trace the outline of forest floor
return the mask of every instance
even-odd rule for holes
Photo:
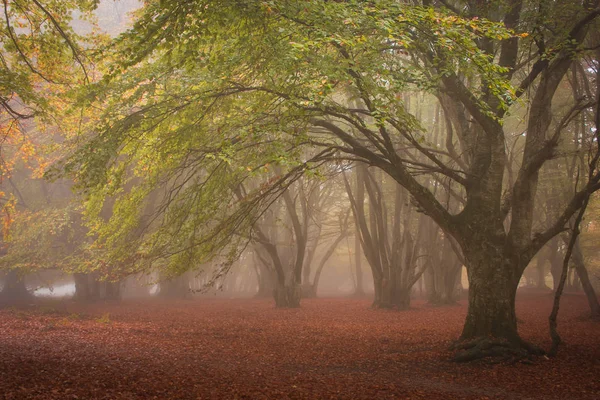
[[[409,311],[372,310],[368,299],[348,299],[340,298],[303,300],[301,309],[275,309],[272,301],[206,299],[163,302],[156,300],[82,306],[72,302],[56,303],[0,310],[0,398],[11,399],[374,399],[600,399],[600,323],[584,319],[587,305],[584,296],[569,294],[563,298],[558,328],[565,342],[555,359],[538,358],[533,364],[493,365],[482,363],[459,364],[448,361],[451,355],[448,349],[453,339],[458,337],[466,312],[464,300],[457,306],[433,307],[416,300]],[[546,293],[520,295],[517,304],[520,332],[524,338],[547,349],[550,345],[547,323],[552,297]]]

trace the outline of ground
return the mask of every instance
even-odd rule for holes
[[[568,295],[563,298],[558,329],[565,341],[556,359],[538,358],[533,364],[491,365],[482,363],[460,364],[450,362],[449,345],[459,335],[466,311],[464,301],[457,306],[431,307],[417,300],[409,311],[371,310],[368,299],[319,299],[303,300],[301,309],[275,309],[271,300],[209,299],[160,302],[153,300],[83,306],[70,302],[0,310],[0,398],[9,399],[359,399],[600,399],[600,323],[585,320],[586,302],[581,295]],[[546,293],[519,295],[517,306],[520,332],[524,338],[545,348],[550,345],[547,318],[551,305],[551,296]]]

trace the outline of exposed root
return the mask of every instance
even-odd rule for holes
[[[515,342],[510,342],[507,340],[487,337],[483,337],[472,340],[456,342],[450,349],[458,351],[452,359],[455,362],[468,362],[478,360],[486,360],[491,364],[508,364],[523,363],[532,364],[535,356],[543,355],[544,351],[540,348],[532,344],[522,340]]]

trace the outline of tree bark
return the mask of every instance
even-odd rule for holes
[[[253,266],[255,270],[257,279],[258,286],[258,290],[255,297],[260,298],[265,298],[271,296],[273,292],[274,288],[274,281],[277,279],[273,277],[273,273],[269,267],[268,261],[266,259],[260,252],[259,246],[254,246],[254,261]]]
[[[562,268],[562,264],[558,250],[558,238],[553,238],[548,244],[549,250],[548,259],[550,263],[550,272],[552,276],[553,281],[553,285],[552,289],[554,293],[557,290],[561,276]]]
[[[440,302],[442,304],[455,304],[456,302],[457,283],[462,266],[462,265],[459,261],[455,261],[453,265],[449,266],[445,276],[445,278],[442,293],[441,291]]]
[[[98,299],[98,295],[97,282],[91,276],[91,274],[85,273],[74,273],[73,277],[75,285],[75,293],[73,299],[77,301],[84,302],[89,302],[94,301]]]
[[[521,339],[518,333],[515,306],[515,300],[516,292],[524,265],[519,263],[518,256],[512,256],[505,253],[501,245],[492,246],[492,241],[488,241],[487,246],[476,249],[465,249],[465,258],[469,279],[469,305],[466,320],[459,341],[454,347],[459,350],[464,350],[455,355],[454,360],[461,362],[487,357],[498,357],[502,359],[527,357],[531,354],[543,354],[543,351]],[[520,262],[525,263],[526,259]]]
[[[31,300],[32,294],[27,289],[23,277],[20,277],[15,270],[9,270],[5,276],[3,289],[0,293],[0,305],[20,304]]]
[[[358,231],[355,234],[355,253],[354,251],[355,260],[356,285],[354,295],[357,296],[363,296],[364,294],[363,280],[362,269],[362,250],[361,246]]]
[[[114,282],[98,280],[97,274],[92,272],[93,273],[74,273],[73,277],[75,285],[75,294],[73,299],[80,302],[90,302],[106,300],[121,300],[121,281]]]
[[[170,298],[174,299],[179,298],[185,298],[189,296],[189,285],[185,275],[178,276],[163,280],[159,284],[160,288],[159,292],[159,296],[165,298]]]
[[[284,285],[278,282],[274,290],[274,296],[276,307],[281,308],[296,308],[300,307],[301,293],[301,286],[297,284]]]
[[[592,318],[600,318],[600,303],[598,302],[598,298],[594,289],[590,281],[579,242],[578,239],[573,248],[572,260],[575,266],[575,270],[579,279],[587,299]]]
[[[547,253],[547,249],[545,248],[538,252],[538,255],[536,263],[537,276],[537,280],[536,285],[538,289],[543,290],[547,288],[545,281],[546,275],[546,270],[545,265],[548,258]]]
[[[518,343],[520,339],[517,330],[515,307],[515,296],[519,280],[502,270],[502,262],[499,266],[495,265],[489,268],[476,269],[469,272],[469,306],[466,321],[460,339],[467,340],[488,336],[505,339],[512,343]]]

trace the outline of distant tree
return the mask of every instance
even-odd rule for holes
[[[361,245],[372,272],[375,292],[373,307],[406,309],[409,307],[412,288],[423,274],[429,265],[421,260],[426,254],[425,232],[428,228],[426,215],[417,213],[407,200],[407,192],[393,180],[392,192],[363,165],[357,165],[357,186],[354,193],[349,182],[345,180],[346,188],[354,216]],[[365,208],[365,199],[369,200]]]

